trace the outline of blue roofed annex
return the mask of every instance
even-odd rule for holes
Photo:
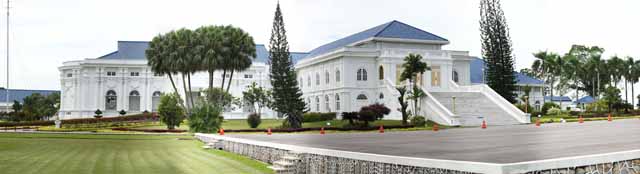
[[[346,37],[329,43],[321,46],[310,51],[308,57],[312,57],[327,53],[354,43],[365,40],[371,38],[387,38],[408,39],[421,40],[440,41],[444,44],[448,43],[448,40],[436,35],[417,28],[395,20],[390,22],[356,33]]]
[[[46,96],[55,93],[60,93],[60,91],[54,90],[35,90],[15,89],[8,89],[9,93],[9,102],[12,103],[13,101],[17,101],[21,103],[24,103],[24,98],[31,95],[35,93],[38,93],[44,96]],[[2,96],[0,100],[0,102],[5,102],[5,97],[7,93],[7,89],[3,88],[0,88],[0,96]]]
[[[579,99],[575,102],[573,103],[584,104],[590,104],[596,102],[596,101],[593,97],[589,96],[584,96],[586,97],[583,97]]]
[[[573,100],[567,96],[553,96],[553,98],[550,96],[544,96],[544,100],[546,101],[563,102],[570,102]]]

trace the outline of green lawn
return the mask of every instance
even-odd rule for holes
[[[215,150],[205,150],[201,148],[203,144],[189,136],[164,136],[142,135],[78,135],[46,134],[20,134],[0,133],[0,173],[44,174],[91,173],[136,173],[140,174],[151,173],[157,174],[198,173],[273,173],[266,164],[226,152]],[[188,140],[178,140],[179,137]]]

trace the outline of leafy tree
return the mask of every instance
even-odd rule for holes
[[[362,107],[358,115],[359,115],[358,120],[362,121],[363,122],[365,127],[369,127],[369,122],[371,122],[382,119],[384,115],[388,115],[390,113],[390,109],[385,106],[381,104],[376,103],[368,106]]]
[[[192,116],[189,117],[189,126],[191,132],[208,133],[213,133],[217,132],[220,128],[223,121],[222,112],[221,108],[211,103],[206,102],[203,104],[195,106]]]
[[[418,100],[424,96],[424,91],[420,90],[417,86],[417,78],[418,74],[423,74],[426,70],[430,70],[430,68],[426,63],[422,61],[422,56],[418,54],[410,54],[404,58],[403,70],[400,76],[400,81],[408,80],[412,86],[412,96],[409,98],[413,100],[414,108],[414,115],[417,115],[418,109]]]
[[[270,42],[270,59],[271,69],[270,76],[273,87],[273,107],[276,111],[285,115],[287,120],[286,123],[293,128],[302,128],[302,115],[305,111],[306,106],[302,98],[302,93],[298,86],[297,75],[293,67],[290,54],[282,14],[278,3],[274,18]]]
[[[216,103],[215,105],[222,108],[223,110],[226,108],[232,108],[234,97],[229,93],[225,91],[220,88],[214,87],[215,88],[205,90],[206,97],[209,103]],[[218,100],[220,99],[224,99],[222,101]]]
[[[343,120],[347,120],[349,121],[349,125],[354,125],[354,120],[357,120],[359,115],[359,113],[357,112],[343,112],[341,115]]]
[[[480,0],[480,27],[482,43],[482,54],[486,63],[486,81],[488,85],[504,98],[513,103],[517,100],[515,100],[516,81],[514,73],[514,59],[512,56],[512,44],[510,38],[505,16],[501,8],[500,1],[498,0]]]
[[[610,113],[613,107],[613,106],[621,102],[620,90],[619,89],[615,87],[610,86],[605,89],[603,98],[606,102],[608,106],[608,110]]]
[[[12,106],[13,111],[16,112],[21,112],[23,107],[23,105],[19,102],[14,100],[14,102]]]
[[[607,69],[609,70],[609,74],[611,77],[611,86],[617,87],[617,85],[621,80],[623,75],[624,65],[624,61],[617,56],[615,56],[613,57],[607,61]]]
[[[263,107],[269,106],[271,102],[271,91],[268,89],[263,88],[262,86],[258,86],[257,83],[254,82],[248,87],[247,91],[243,91],[243,100],[247,103],[254,107],[258,106],[256,107],[258,108],[254,108],[257,113],[259,115],[261,115],[261,111]]]
[[[56,114],[59,109],[60,97],[59,93],[55,93],[45,96],[38,93],[35,93],[31,95],[24,98],[24,103],[22,109],[22,114],[25,116],[24,121],[30,121],[47,119]]]
[[[634,61],[632,65],[630,67],[630,71],[629,80],[631,84],[631,90],[632,92],[631,97],[635,96],[634,89],[635,84],[639,82],[640,78],[640,60],[638,61]],[[634,105],[636,104],[634,100],[632,100],[632,105]]]
[[[179,105],[182,103],[181,99],[177,93],[172,94],[163,94],[160,99],[160,103],[158,107],[158,114],[160,117],[160,121],[166,124],[168,129],[172,131],[175,127],[179,127],[185,116],[184,108]]]
[[[534,53],[535,60],[532,66],[532,71],[536,73],[535,77],[545,79],[545,82],[548,82],[550,87],[550,96],[553,97],[554,95],[553,91],[555,86],[555,82],[557,81],[560,74],[562,70],[563,62],[560,56],[556,53],[544,51],[545,52],[540,52]]]
[[[408,114],[407,112],[408,104],[405,100],[405,96],[407,91],[406,88],[407,87],[398,87],[395,89],[399,92],[398,101],[402,107],[398,108],[402,115],[402,124],[405,125],[407,124]]]

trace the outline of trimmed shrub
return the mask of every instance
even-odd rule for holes
[[[334,112],[324,113],[311,112],[303,114],[303,122],[310,122],[327,121],[336,119],[336,113]]]
[[[259,114],[255,113],[252,113],[248,116],[247,121],[247,122],[251,128],[257,128],[261,123],[261,116]]]
[[[373,104],[368,106],[362,107],[359,113],[359,115],[358,120],[364,122],[363,126],[367,127],[370,125],[367,123],[372,122],[381,119],[385,116],[383,115],[387,115],[390,113],[390,109],[385,106],[381,104]]]
[[[543,115],[548,113],[548,110],[552,108],[559,108],[559,106],[555,103],[551,102],[547,102],[543,104],[542,109],[541,107],[542,113]]]
[[[349,121],[349,125],[354,125],[354,120],[357,120],[358,118],[359,112],[343,112],[341,115],[343,120],[347,120]]]
[[[119,111],[119,114],[122,116],[126,115],[128,113],[124,110],[120,110],[122,111]]]
[[[562,114],[562,110],[558,108],[555,107],[550,109],[547,111],[548,116],[549,115],[558,115]]]
[[[170,94],[166,95],[162,95],[160,99],[160,103],[158,107],[159,114],[160,116],[160,120],[167,125],[167,129],[173,130],[175,127],[179,127],[183,120],[185,116],[185,113],[183,109],[180,105],[181,101],[180,97],[176,94]]]
[[[190,120],[188,122],[191,132],[206,133],[213,133],[217,132],[221,125],[223,121],[222,113],[222,109],[213,105],[214,104],[205,103],[200,105],[193,108],[193,112],[191,116],[187,118]]]
[[[417,127],[424,127],[426,125],[426,121],[425,117],[417,115],[418,116],[413,116],[411,120],[411,123]]]

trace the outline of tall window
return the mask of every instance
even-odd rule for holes
[[[316,85],[320,85],[320,77],[319,73],[316,73],[315,79],[316,77],[315,82],[316,80]]]
[[[340,110],[340,98],[339,94],[335,94],[336,108],[336,110]]]
[[[328,84],[330,83],[330,75],[328,71],[325,71],[325,83]]]
[[[340,70],[336,70],[335,79],[336,77],[336,82],[340,82],[341,78],[340,80]]]
[[[330,99],[328,95],[325,95],[325,104],[326,110],[327,112],[331,112],[330,104],[329,101]]]
[[[160,91],[155,91],[152,95],[152,111],[155,112],[159,109],[158,108],[160,102],[160,98],[162,94]]]
[[[359,69],[358,68],[357,75],[357,81],[367,81],[367,71],[363,68]]]
[[[453,79],[452,80],[457,83],[458,82],[459,82],[458,72],[454,70],[453,73],[452,77]]]
[[[379,67],[379,80],[383,80],[384,78],[384,69],[382,65],[380,66]]]
[[[135,91],[131,91],[129,97],[129,111],[133,111],[136,112],[140,111],[140,95],[138,91],[134,90]]]
[[[320,110],[320,101],[319,97],[316,96],[315,100],[316,104],[316,112],[319,112]]]
[[[117,110],[117,96],[115,91],[111,90],[110,90],[106,93],[105,100],[105,110],[113,111]]]
[[[312,77],[308,76],[307,81],[307,86],[311,86],[311,78]]]

